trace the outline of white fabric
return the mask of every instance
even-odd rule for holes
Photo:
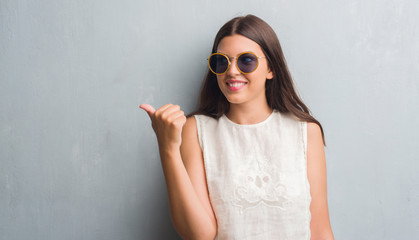
[[[218,120],[202,115],[195,115],[200,146],[203,152],[206,175],[210,198],[218,223],[217,240],[231,239],[268,239],[309,240],[311,214],[309,209],[311,200],[310,189],[307,174],[306,148],[307,144],[307,122],[299,120],[290,113],[284,113],[274,110],[272,114],[262,122],[249,125],[241,125],[233,122],[224,115]]]

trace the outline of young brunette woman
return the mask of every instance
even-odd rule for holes
[[[252,15],[231,19],[221,28],[216,36],[211,54],[208,60],[209,69],[201,92],[199,109],[186,117],[178,105],[167,104],[156,110],[146,103],[139,106],[148,113],[157,137],[163,169],[166,181],[172,220],[177,231],[183,239],[253,239],[327,240],[334,239],[329,219],[327,196],[326,165],[324,149],[325,144],[323,130],[320,123],[310,115],[310,111],[297,95],[278,39],[272,28],[264,20]]]

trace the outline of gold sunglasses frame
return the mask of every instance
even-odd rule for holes
[[[207,60],[210,71],[216,75],[221,75],[226,73],[229,69],[231,65],[230,56],[229,58],[226,54],[220,53],[212,53]],[[215,73],[212,69],[210,65],[210,58],[215,55],[220,55],[226,57],[228,61],[228,66],[224,73]],[[257,64],[254,70],[250,72],[246,73],[244,72],[238,67],[237,60],[236,61],[236,68],[243,74],[248,74],[254,72],[258,67],[259,63],[259,59],[266,58],[264,57],[258,57],[255,53],[247,51],[248,52],[244,52],[240,53],[237,57],[231,57],[231,59],[237,59],[244,54],[251,54],[255,56],[257,60]]]

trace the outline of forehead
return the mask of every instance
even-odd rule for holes
[[[261,48],[257,43],[250,39],[241,35],[235,34],[237,35],[227,36],[222,39],[218,45],[217,52],[227,54],[225,55],[232,56],[236,56],[241,53],[243,52],[247,52],[248,51],[253,52],[259,56],[264,54]]]

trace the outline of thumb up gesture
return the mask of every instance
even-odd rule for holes
[[[141,104],[139,107],[147,112],[150,118],[152,125],[152,127],[156,135],[158,141],[159,147],[165,147],[172,148],[170,147],[179,148],[181,144],[181,137],[182,129],[186,121],[186,118],[183,111],[181,110],[179,105],[167,104],[163,106],[156,110],[151,105],[145,104]]]

